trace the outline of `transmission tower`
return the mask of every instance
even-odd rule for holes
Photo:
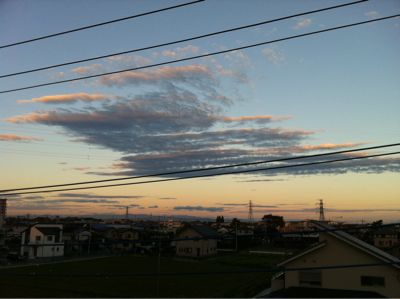
[[[249,204],[248,219],[251,224],[253,221],[253,205],[251,200],[250,199]]]
[[[324,209],[323,200],[321,199],[319,199],[319,221],[325,221]]]

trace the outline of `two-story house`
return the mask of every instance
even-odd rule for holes
[[[297,292],[297,297],[306,294],[307,297],[319,297],[332,296],[341,297],[344,291],[347,296],[357,296],[366,297],[372,294],[389,297],[400,297],[400,259],[393,256],[343,231],[335,230],[329,225],[319,222],[314,222],[315,227],[320,231],[319,242],[277,265],[284,270],[273,277],[271,285],[272,296],[286,297],[290,295],[291,290]]]
[[[62,241],[63,225],[57,224],[34,224],[22,232],[21,243],[21,249],[20,254],[29,258],[59,257],[64,255],[64,242]]]
[[[197,258],[215,255],[217,254],[217,243],[218,235],[216,231],[210,227],[203,225],[191,224],[187,224],[178,232],[175,239],[176,249],[176,255],[183,257],[193,257]]]

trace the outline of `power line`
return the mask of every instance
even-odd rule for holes
[[[290,165],[278,166],[266,168],[261,168],[244,170],[227,172],[219,173],[198,175],[183,177],[173,178],[158,180],[152,180],[146,181],[125,183],[94,186],[74,188],[70,188],[49,190],[34,191],[13,193],[8,193],[0,194],[0,196],[11,196],[27,194],[48,193],[66,191],[86,190],[91,189],[104,188],[121,186],[154,183],[162,182],[183,180],[196,178],[211,177],[217,176],[247,173],[261,171],[265,171],[299,167],[326,164],[346,161],[366,159],[369,158],[387,156],[393,155],[400,154],[400,152],[390,152],[392,153],[379,154],[337,159],[332,160],[315,162],[305,163]]]
[[[5,192],[28,190],[38,189],[70,186],[88,184],[100,183],[134,179],[163,176],[190,173],[204,171],[216,170],[239,167],[248,166],[252,166],[262,164],[277,162],[281,162],[302,159],[321,157],[355,152],[385,148],[391,147],[400,146],[400,143],[394,143],[392,144],[388,144],[376,146],[359,148],[355,149],[337,151],[325,153],[299,156],[283,158],[241,163],[235,164],[231,164],[222,166],[210,167],[199,168],[187,170],[168,172],[157,173],[144,175],[135,176],[131,176],[120,178],[97,180],[69,183],[63,184],[47,185],[28,187],[10,189],[6,189],[0,190],[0,193]]]
[[[400,261],[390,261],[386,262],[365,263],[353,264],[332,265],[309,267],[275,267],[242,269],[226,271],[213,271],[191,272],[142,272],[120,273],[53,273],[55,272],[48,273],[28,272],[30,273],[3,272],[5,273],[0,272],[0,276],[29,277],[72,277],[76,278],[89,277],[144,277],[167,276],[192,276],[211,275],[234,274],[259,273],[277,272],[282,271],[287,272],[313,270],[328,270],[333,269],[356,268],[373,267],[389,265],[400,265]]]
[[[322,33],[346,28],[393,18],[399,17],[400,13],[395,15],[393,15],[375,19],[333,27],[321,30],[311,32],[282,38],[248,45],[204,54],[174,60],[132,68],[109,72],[92,75],[85,76],[57,81],[51,82],[32,85],[13,89],[5,90],[0,91],[0,95],[1,94],[36,88],[41,87],[77,81],[104,76],[132,71],[140,70],[150,68],[186,61],[203,58],[226,53],[240,50],[252,48],[268,44],[289,40],[298,38]]]
[[[324,11],[335,9],[357,4],[368,1],[369,0],[361,0],[357,1],[339,5],[324,8],[305,12],[299,13],[292,15],[264,21],[242,26],[232,28],[211,33],[200,35],[193,37],[183,39],[165,43],[124,51],[78,60],[57,64],[47,66],[13,73],[2,75],[0,75],[0,78],[8,77],[30,73],[65,66],[80,63],[121,55],[143,51],[176,44],[195,40],[213,36],[241,30],[284,20]]]
[[[13,43],[0,46],[0,49],[6,48],[14,46],[28,43],[36,41],[54,37],[71,33],[75,32],[89,29],[110,24],[127,20],[140,17],[157,13],[178,8],[194,4],[205,1],[206,0],[198,0],[186,3],[185,3],[164,8],[156,10],[125,17],[112,20],[91,25],[80,27],[73,29],[52,34],[39,37]]]

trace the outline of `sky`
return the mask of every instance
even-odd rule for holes
[[[67,83],[8,93],[0,94],[0,188],[4,189],[141,175],[304,155],[398,142],[400,134],[400,19],[396,18],[359,26],[178,63]],[[127,205],[131,214],[186,215],[214,218],[218,216],[248,218],[248,202],[252,201],[256,220],[269,213],[283,215],[287,220],[317,218],[316,207],[318,199],[324,199],[326,217],[334,221],[400,221],[399,155],[324,165],[150,184],[8,197],[9,215],[83,215],[124,214]],[[199,3],[134,19],[21,45],[0,49],[0,75],[101,55],[154,45],[339,4],[347,1],[237,1],[208,0]],[[22,75],[0,79],[0,90],[8,89],[159,63],[391,15],[400,13],[400,2],[395,0],[372,0],[355,5],[290,19],[199,40]],[[2,0],[0,4],[0,46],[53,33],[184,3],[180,1],[54,1]],[[367,152],[373,154],[397,150],[393,148]],[[338,156],[347,157],[368,154],[360,152]]]

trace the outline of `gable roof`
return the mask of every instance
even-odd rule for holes
[[[337,289],[318,288],[304,287],[288,287],[271,293],[263,298],[387,298],[379,293],[373,291],[369,291]]]
[[[280,267],[288,263],[312,252],[325,246],[326,245],[326,241],[322,241],[324,242],[319,242],[314,244],[307,248],[299,252],[295,255],[285,260],[277,265],[279,267]]]
[[[326,233],[340,240],[345,242],[350,245],[359,249],[385,262],[392,263],[397,263],[395,264],[388,264],[400,269],[400,259],[393,256],[384,251],[377,248],[341,230],[337,230],[333,227],[328,225],[328,224],[316,221],[312,221],[316,228],[320,230],[327,230],[323,233]],[[282,266],[292,261],[297,259],[302,256],[319,249],[325,246],[327,242],[320,242],[315,244],[303,251],[280,263],[278,266]]]
[[[205,225],[188,223],[185,226],[177,235],[180,235],[186,229],[192,229],[199,234],[202,238],[215,239],[219,237],[218,233],[213,229],[210,227]]]
[[[58,235],[60,233],[61,229],[58,227],[36,227],[36,229],[40,231],[43,235]]]
[[[192,228],[203,237],[210,238],[216,238],[218,237],[218,233],[213,229],[210,227],[203,225],[191,225],[191,229]]]
[[[329,230],[326,233],[339,239],[355,247],[360,249],[365,252],[385,262],[400,263],[400,259],[399,259],[380,249],[357,238],[345,232],[340,230],[336,230],[331,226],[327,224],[316,221],[313,221],[313,223],[318,229],[323,230]],[[400,268],[400,264],[392,264],[395,268]]]

